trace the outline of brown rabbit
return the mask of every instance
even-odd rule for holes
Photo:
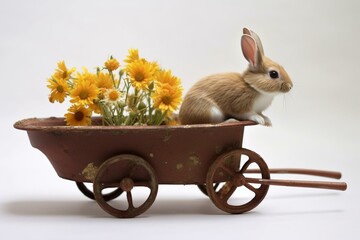
[[[289,92],[293,85],[289,76],[282,66],[276,63],[265,56],[261,42],[258,36],[253,32],[244,27],[241,42],[242,53],[250,64],[243,74],[237,73],[226,73],[211,75],[200,80],[190,89],[185,97],[179,112],[179,117],[181,124],[219,123],[229,119],[244,120],[251,120],[266,126],[271,126],[271,122],[269,118],[261,114],[271,103],[274,97],[280,93],[284,93]]]

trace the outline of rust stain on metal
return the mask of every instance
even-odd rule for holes
[[[184,167],[182,163],[179,163],[176,165],[176,169],[179,170],[183,169],[183,167]]]
[[[163,142],[167,142],[171,139],[172,135],[167,131],[164,137],[163,138]]]
[[[172,133],[176,130],[174,129],[166,129],[165,133],[162,139],[163,141],[164,142],[168,142],[172,137]]]
[[[202,165],[201,164],[201,162],[199,157],[195,155],[193,155],[189,157],[190,164],[194,166]]]
[[[92,163],[90,163],[83,169],[82,174],[86,180],[93,181],[96,175],[98,168],[99,167],[94,166],[94,164]]]

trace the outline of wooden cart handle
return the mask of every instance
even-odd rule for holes
[[[309,175],[323,177],[338,179],[340,179],[342,175],[340,172],[333,171],[315,170],[310,169],[286,168],[272,168],[274,169],[269,169],[269,172],[272,174],[296,174]],[[245,173],[261,173],[260,169],[247,169]]]
[[[334,182],[314,181],[309,181],[289,180],[281,180],[267,179],[249,178],[245,178],[245,180],[249,183],[259,184],[266,185],[288,186],[293,187],[300,187],[317,188],[328,189],[345,191],[347,188],[347,184],[344,182]]]

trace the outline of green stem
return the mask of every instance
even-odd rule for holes
[[[148,96],[147,95],[147,100],[149,111],[149,124],[152,124],[153,118],[152,114],[153,110],[151,103],[151,97],[152,91],[153,90],[149,89]]]
[[[114,88],[117,88],[115,81],[115,79],[112,71],[109,70],[109,73],[111,77],[113,84]]]
[[[160,125],[164,119],[167,114],[167,110],[165,111],[164,111],[159,119],[155,119],[157,120],[155,123],[155,125]]]
[[[113,125],[111,114],[109,111],[108,107],[105,104],[101,103],[100,102],[100,106],[102,110],[102,117],[104,122],[105,122],[109,125]]]

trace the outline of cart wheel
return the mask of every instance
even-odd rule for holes
[[[239,149],[224,154],[218,157],[210,167],[207,174],[206,185],[206,189],[210,198],[217,207],[222,210],[229,213],[241,213],[249,211],[257,206],[264,198],[267,193],[269,186],[267,185],[263,185],[257,186],[246,181],[246,170],[250,167],[260,169],[261,179],[270,179],[270,172],[264,160],[259,155],[252,151],[245,149]],[[217,183],[221,184],[219,188],[214,188],[213,185]],[[238,192],[241,196],[241,198],[237,198]]]
[[[94,194],[91,190],[87,188],[83,182],[76,182],[76,184],[79,190],[87,197],[93,200],[95,200],[95,198]],[[109,193],[105,194],[103,194],[103,197],[105,201],[109,201],[114,199],[120,196],[123,192],[124,191],[120,188],[118,188],[113,191]]]
[[[115,156],[105,161],[99,168],[94,181],[94,193],[97,203],[107,212],[115,217],[124,218],[130,218],[141,214],[147,210],[153,203],[156,197],[158,188],[158,182],[154,171],[150,164],[140,157],[133,155],[124,154],[122,155]],[[126,192],[126,199],[123,201],[112,201],[113,204],[107,203],[102,191],[107,188],[113,188],[118,186],[122,191]],[[139,202],[135,202],[133,193],[135,188],[145,187],[151,191],[146,199],[146,200],[137,205],[135,205]]]
[[[201,184],[197,185],[199,189],[204,195],[208,196],[207,190],[206,188],[206,184]],[[218,189],[219,183],[214,183],[216,184],[213,184],[214,191],[216,191],[217,187]]]

